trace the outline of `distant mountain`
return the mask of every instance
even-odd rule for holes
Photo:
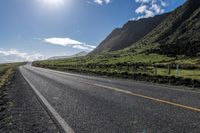
[[[171,56],[181,55],[192,56],[197,56],[200,52],[200,0],[188,0],[185,4],[178,8],[174,11],[156,28],[142,39],[141,41],[137,42],[137,44],[141,44],[145,45],[154,44],[158,45],[160,47],[155,51],[157,52]]]
[[[105,52],[114,51],[123,49],[130,46],[142,38],[148,33],[161,23],[169,14],[165,14],[161,15],[158,15],[154,17],[141,19],[136,21],[130,21],[123,26],[122,28],[118,28],[112,31],[112,32],[99,46],[90,53],[90,55]]]
[[[73,56],[73,57],[77,57],[84,56],[88,54],[88,52],[83,51],[78,53],[74,55]]]
[[[67,59],[75,57],[78,57],[85,56],[89,53],[84,51],[83,51],[81,52],[80,52],[76,54],[69,56],[57,56],[49,58],[48,60],[54,60],[63,59]]]

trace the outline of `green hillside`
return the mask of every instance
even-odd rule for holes
[[[149,52],[163,54],[170,56],[184,55],[187,56],[198,56],[200,51],[200,1],[198,0],[188,0],[184,5],[178,8],[169,15],[160,25],[147,35],[141,40],[135,44],[133,44],[138,46],[138,45],[143,47],[146,45],[154,45],[155,49],[149,49]],[[132,49],[136,48],[135,47],[134,45]]]

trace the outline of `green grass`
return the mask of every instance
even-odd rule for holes
[[[157,70],[157,74],[163,76],[175,76],[180,77],[193,79],[200,80],[200,70],[196,69],[198,70],[192,70],[180,69],[179,73],[178,71],[178,76],[177,73],[176,69],[172,69],[170,74],[168,74],[168,69],[160,68]]]
[[[176,71],[176,64],[179,64],[180,69],[178,77],[200,80],[200,62],[198,58],[172,57],[168,57],[164,55],[154,54],[146,54],[144,52],[140,53],[133,53],[135,54],[128,53],[124,53],[120,54],[114,53],[110,54],[93,56],[93,57],[88,56],[77,58],[73,58],[64,60],[60,60],[48,61],[50,60],[36,62],[32,63],[36,66],[37,66],[54,69],[65,71],[71,71],[86,72],[97,73],[101,74],[108,73],[112,74],[113,73],[118,73],[119,75],[124,72],[126,72],[132,74],[146,74],[150,75],[171,76],[177,76]],[[170,65],[171,72],[169,75],[168,72],[168,65]],[[155,72],[156,70],[157,68],[157,73]],[[170,64],[175,64],[173,65]]]
[[[167,62],[173,60],[174,58],[169,57],[161,55],[155,54],[151,54],[147,55],[143,54],[139,54],[130,56],[129,55],[119,58],[116,59],[112,61],[113,60],[109,61],[113,63],[113,64],[121,62],[137,63],[141,63],[150,64],[158,62]]]

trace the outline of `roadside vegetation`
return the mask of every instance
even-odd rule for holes
[[[137,80],[147,81],[159,83],[164,83],[178,85],[183,85],[196,88],[196,87],[200,88],[200,58],[196,57],[187,57],[183,56],[171,57],[154,53],[149,52],[144,48],[140,49],[135,48],[134,51],[129,50],[129,52],[125,51],[120,51],[104,54],[92,56],[88,56],[76,58],[57,60],[53,60],[37,61],[32,64],[35,66],[63,71],[69,71],[80,72],[91,73],[110,76],[123,78],[127,78]]]
[[[7,92],[5,87],[4,86],[9,82],[7,81],[11,80],[14,75],[16,70],[20,65],[24,65],[26,63],[12,63],[8,64],[0,64],[0,132],[9,132],[7,131],[3,131],[7,129],[8,129],[10,133],[9,126],[11,125],[12,121],[12,117],[9,113],[8,109],[12,104],[11,100],[7,97]]]
[[[8,82],[13,76],[18,66],[25,64],[26,63],[10,63],[6,64],[0,64],[0,88]]]

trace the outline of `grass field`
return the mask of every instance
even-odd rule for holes
[[[163,55],[155,54],[147,54],[142,53],[138,54],[128,55],[130,54],[123,55],[115,54],[99,55],[91,57],[92,56],[81,57],[62,60],[49,60],[36,62],[32,63],[36,66],[47,68],[55,69],[65,71],[69,71],[88,72],[100,74],[105,74],[112,75],[113,73],[119,75],[123,73],[128,73],[132,75],[137,74],[146,74],[152,76],[171,76],[184,78],[188,78],[192,80],[200,80],[200,60],[197,58],[172,57],[168,57]],[[179,66],[179,71],[177,75],[176,69],[176,65],[178,64]]]

